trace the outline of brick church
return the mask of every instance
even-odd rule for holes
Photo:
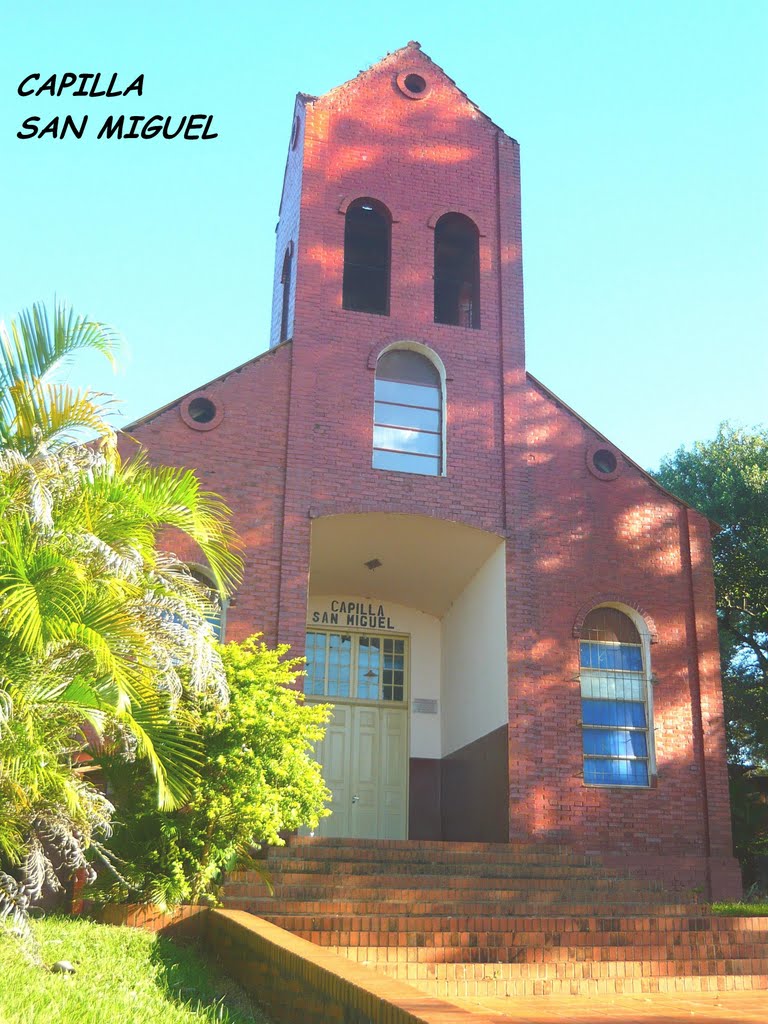
[[[297,96],[280,205],[269,350],[133,424],[128,431],[160,462],[190,467],[229,503],[245,546],[246,578],[222,617],[229,640],[257,631],[307,657],[306,698],[334,703],[333,720],[317,752],[333,795],[332,814],[320,827],[328,836],[562,844],[719,897],[740,893],[738,866],[732,855],[709,520],[670,494],[525,369],[519,149],[413,41],[325,96]]]

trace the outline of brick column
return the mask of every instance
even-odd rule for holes
[[[733,855],[732,846],[730,804],[726,758],[726,740],[720,670],[720,662],[709,523],[705,517],[689,508],[686,512],[689,542],[692,606],[698,666],[699,706],[692,709],[700,718],[701,739],[703,758],[703,784],[705,790],[711,895],[713,899],[732,899],[740,897],[742,890],[740,868]]]

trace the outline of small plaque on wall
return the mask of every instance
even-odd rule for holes
[[[413,699],[413,712],[416,714],[437,714],[438,710],[438,702],[436,699],[418,698]]]

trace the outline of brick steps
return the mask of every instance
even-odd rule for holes
[[[537,902],[526,899],[505,904],[497,900],[424,899],[423,894],[411,899],[389,900],[340,900],[287,900],[263,895],[264,889],[262,885],[262,896],[233,896],[225,891],[224,904],[228,909],[242,910],[272,919],[276,914],[327,917],[342,914],[360,917],[372,915],[385,915],[389,917],[435,915],[490,916],[511,916],[582,917],[597,913],[620,917],[631,917],[646,914],[650,903],[646,900],[582,904]],[[660,915],[680,915],[700,912],[700,907],[675,904],[655,904],[653,910]]]
[[[407,913],[397,917],[374,915],[361,917],[340,914],[323,917],[301,915],[271,914],[270,919],[277,925],[291,931],[311,930],[324,932],[337,931],[378,933],[386,937],[381,943],[385,945],[403,945],[402,936],[414,937],[440,933],[456,936],[464,933],[513,936],[515,943],[593,947],[602,944],[616,945],[623,941],[629,944],[651,945],[666,942],[680,943],[695,940],[702,935],[726,942],[738,937],[751,942],[768,943],[768,919],[748,917],[674,916],[599,917],[593,916],[581,918],[562,917],[418,915]]]
[[[768,944],[758,951],[750,942],[739,941],[723,944],[717,942],[677,944],[673,943],[653,946],[622,943],[592,947],[582,946],[542,946],[488,942],[481,936],[467,943],[452,935],[434,935],[427,942],[415,932],[404,945],[365,945],[367,932],[357,937],[347,932],[320,933],[297,930],[296,934],[323,947],[338,951],[343,948],[351,958],[368,962],[447,963],[546,963],[643,961],[648,963],[681,960],[689,961],[768,960]]]
[[[597,865],[576,865],[521,863],[502,865],[491,863],[458,865],[448,862],[444,864],[437,862],[426,863],[406,862],[385,865],[386,877],[401,879],[405,877],[429,878],[438,877],[464,880],[468,884],[482,879],[515,880],[538,879],[592,881],[604,878],[604,869]],[[270,858],[270,870],[280,873],[282,877],[303,878],[310,877],[315,878],[345,880],[349,876],[363,880],[380,877],[383,863],[373,862],[357,864],[352,861],[292,861],[285,859],[274,861]],[[249,872],[234,872],[228,877],[235,883],[247,877]],[[631,875],[614,872],[611,876],[620,880],[638,882]],[[644,883],[652,888],[661,888],[660,883],[651,880]]]
[[[383,964],[414,964],[493,965],[507,967],[517,967],[533,965],[557,965],[556,974],[567,965],[580,964],[608,964],[609,976],[617,972],[624,977],[623,964],[642,964],[639,974],[646,976],[666,975],[669,963],[701,964],[706,973],[717,973],[717,964],[725,962],[735,965],[744,964],[746,968],[728,968],[727,974],[767,973],[768,955],[756,958],[748,946],[741,945],[730,950],[694,947],[659,947],[653,951],[646,947],[606,947],[590,951],[580,948],[539,949],[532,947],[465,948],[461,947],[380,947],[339,945],[327,943],[322,948],[341,953],[349,959],[377,967]]]
[[[348,959],[371,963],[394,976],[405,977],[409,970],[425,981],[442,980],[460,981],[468,978],[510,981],[546,978],[600,979],[646,977],[709,977],[718,974],[718,966],[723,965],[722,976],[757,976],[768,973],[768,958],[736,958],[720,961],[713,959],[704,960],[652,961],[641,959],[614,961],[572,961],[559,965],[556,972],[550,972],[551,964],[493,962],[467,963],[454,961],[438,962],[399,961],[381,962],[370,961],[357,950],[340,947],[331,951],[340,952]]]
[[[713,917],[656,884],[604,866],[596,856],[523,844],[473,844],[297,839],[288,847],[269,851],[265,865],[275,889],[272,897],[256,873],[234,873],[224,890],[225,907],[249,911],[324,948],[439,997],[568,995],[768,989],[768,919]]]
[[[579,930],[558,927],[574,923],[552,919],[465,919],[404,917],[397,925],[389,919],[341,918],[334,920],[273,916],[271,922],[321,946],[338,950],[344,947],[351,958],[367,962],[448,963],[544,963],[638,961],[648,962],[756,960],[768,960],[768,920],[757,930],[748,925],[727,927],[727,919],[639,918],[624,921],[588,919],[578,922]]]
[[[526,840],[512,840],[506,843],[462,842],[458,843],[439,840],[401,840],[379,839],[325,838],[301,836],[292,836],[287,846],[270,848],[270,859],[290,858],[298,851],[308,850],[314,856],[320,851],[323,860],[346,856],[358,861],[366,859],[390,860],[394,854],[401,858],[417,858],[436,855],[459,858],[474,858],[482,854],[488,854],[503,859],[509,856],[527,855],[582,856],[594,856],[589,854],[578,854],[568,847],[557,844],[538,843],[534,844]]]
[[[663,893],[649,893],[632,888],[602,886],[594,891],[591,887],[572,886],[564,893],[561,887],[546,886],[506,888],[486,887],[463,887],[449,884],[425,886],[386,885],[366,887],[337,884],[321,885],[287,885],[273,882],[273,899],[289,902],[347,900],[352,896],[356,902],[378,903],[382,906],[394,902],[412,902],[439,901],[454,903],[479,903],[496,904],[499,913],[523,905],[545,907],[556,905],[578,906],[620,905],[634,903],[646,905],[665,902]],[[245,885],[241,891],[237,886],[230,886],[228,891],[232,897],[254,895],[253,890]],[[260,895],[264,894],[263,886]]]
[[[519,894],[533,889],[538,892],[562,892],[565,881],[568,892],[582,892],[597,896],[604,892],[642,893],[649,896],[656,894],[662,900],[665,896],[663,890],[654,883],[639,883],[633,880],[593,877],[511,876],[486,875],[482,876],[460,876],[441,874],[420,874],[416,876],[407,873],[361,874],[346,873],[341,875],[330,875],[325,879],[320,875],[308,873],[282,872],[273,878],[273,887],[279,886],[287,894],[296,888],[312,892],[349,891],[379,893],[391,889],[411,889],[422,891],[433,889],[456,890],[459,896],[464,891],[469,893],[486,892]],[[248,884],[245,882],[231,881],[230,888],[235,892],[240,884]]]
[[[442,843],[411,843],[398,841],[364,841],[292,838],[289,845],[269,848],[267,856],[270,865],[277,867],[288,864],[297,869],[328,871],[347,870],[346,865],[358,872],[364,872],[385,864],[393,871],[407,871],[447,866],[456,874],[464,867],[470,873],[489,868],[499,873],[524,867],[561,869],[582,868],[588,871],[604,871],[602,860],[597,854],[580,853],[566,848],[517,843],[504,844]],[[612,874],[620,874],[619,869],[612,869]]]
[[[345,884],[350,880],[356,884],[373,886],[392,884],[431,884],[435,880],[442,879],[453,885],[478,886],[490,881],[499,887],[508,885],[536,883],[600,885],[608,883],[605,870],[600,867],[532,865],[476,865],[468,866],[445,864],[386,865],[375,863],[360,865],[335,862],[329,865],[316,866],[312,863],[293,865],[286,861],[275,863],[270,860],[266,868],[272,876],[297,884],[307,882],[326,885],[330,883]],[[661,891],[662,885],[654,879],[641,880],[628,874],[611,872],[610,883],[624,883],[654,891]],[[236,884],[249,879],[252,875],[247,872],[236,872],[229,876],[230,883]]]
[[[552,965],[466,964],[378,964],[375,968],[378,972],[407,983],[428,994],[447,999],[476,996],[514,997],[519,996],[621,994],[661,992],[694,992],[768,989],[768,960],[745,960],[722,964],[656,964],[658,974],[645,962],[564,964],[553,971]]]

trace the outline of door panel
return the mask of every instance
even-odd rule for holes
[[[380,815],[379,834],[381,838],[399,839],[407,837],[407,810],[406,787],[404,774],[408,769],[407,728],[407,711],[380,708],[380,736],[382,749],[380,783]]]
[[[351,734],[351,707],[343,705],[336,705],[323,740],[316,748],[315,755],[322,766],[323,776],[332,794],[331,808],[332,814],[322,820],[319,833],[331,837],[342,837],[348,835],[350,802],[349,748],[349,738]]]
[[[336,704],[324,740],[316,747],[315,755],[323,768],[323,776],[332,793],[331,816],[321,821],[317,834],[332,837],[403,839],[407,837],[407,784],[408,762],[407,735],[408,713],[406,708],[391,709],[383,706],[345,705]]]
[[[351,716],[353,732],[351,746],[351,758],[350,773],[352,793],[351,797],[350,826],[351,835],[360,838],[378,838],[378,807],[380,767],[379,762],[379,712],[377,707],[355,707]]]

